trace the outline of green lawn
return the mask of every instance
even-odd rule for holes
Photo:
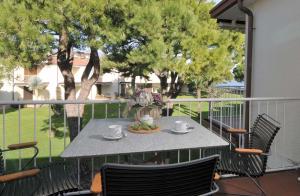
[[[50,108],[50,115],[48,104],[44,106],[36,107],[36,139],[38,143],[38,147],[40,151],[38,157],[38,161],[43,161],[48,160],[50,155],[55,158],[59,157],[59,154],[64,150],[64,145],[68,145],[69,142],[68,129],[64,129],[64,120],[63,115],[59,116],[54,115]],[[34,141],[34,107],[28,107],[20,109],[20,126],[18,121],[19,114],[17,109],[12,108],[6,109],[5,122],[5,126],[6,130],[5,135],[5,146],[3,144],[3,117],[2,112],[0,118],[0,143],[2,148],[10,144],[21,142]],[[105,104],[95,104],[94,114],[94,118],[101,119],[106,118],[115,118],[119,117],[119,111],[122,111],[125,105],[123,104],[107,104],[107,114]],[[178,116],[185,115],[190,116],[199,122],[198,103],[194,102],[189,103],[178,103],[174,105],[174,111],[173,116]],[[32,154],[32,149],[28,150],[16,151],[6,155],[7,160],[14,162],[20,156],[24,159],[29,158]],[[85,112],[83,120],[83,126],[92,118],[92,105],[85,105]],[[208,103],[201,103],[202,119],[208,116]],[[186,96],[180,96],[177,98],[193,98],[193,96],[188,95]],[[49,120],[49,116],[51,116],[51,131],[50,133]],[[19,137],[19,126],[20,127],[21,137]],[[64,141],[64,134],[66,134],[66,138]]]

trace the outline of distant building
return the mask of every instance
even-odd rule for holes
[[[57,56],[50,56],[47,62],[46,62],[36,68],[30,69],[20,67],[13,70],[13,73],[8,77],[0,81],[0,100],[4,101],[13,100],[60,100],[64,99],[64,84],[63,77],[57,65]],[[131,83],[131,78],[123,78],[120,73],[114,72],[101,74],[96,84],[92,88],[90,93],[87,99],[109,99],[118,96],[125,96],[128,94]],[[81,77],[89,58],[89,54],[85,53],[77,52],[74,56],[73,66],[72,71],[75,79],[77,95],[79,94],[81,83]],[[149,80],[145,80],[144,78],[136,77],[136,84],[138,88],[146,85],[156,91],[160,86],[160,79],[154,74],[149,74]],[[34,77],[39,78],[40,81],[38,90],[30,90],[30,82]]]

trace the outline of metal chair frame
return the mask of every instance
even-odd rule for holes
[[[249,169],[250,165],[249,164],[249,159],[251,159],[250,154],[240,154],[237,152],[233,151],[230,146],[230,153],[239,155],[235,158],[239,160],[232,160],[232,162],[238,161],[240,165],[241,170],[233,172],[230,170],[226,171],[226,168],[222,168],[219,164],[218,170],[219,172],[230,173],[236,174],[240,176],[245,176],[251,179],[251,180],[261,192],[264,196],[266,194],[261,185],[258,178],[264,175],[266,168],[267,160],[270,155],[270,148],[273,141],[280,128],[280,123],[274,119],[270,116],[264,113],[259,115],[258,116],[253,124],[252,129],[251,127],[251,132],[243,134],[248,136],[248,144],[251,150],[251,148],[255,147],[255,144],[260,143],[266,149],[262,149],[263,153],[256,155],[252,155],[254,158],[254,156],[261,161],[261,171],[256,174],[251,174],[251,172],[248,172],[247,168]],[[271,129],[272,133],[264,136],[269,141],[264,141],[261,136],[256,133],[258,129]],[[236,146],[233,142],[228,141],[235,149]],[[265,126],[262,121],[269,124]],[[237,195],[233,194],[225,193],[231,195]],[[261,141],[255,141],[259,139]],[[220,162],[222,162],[222,158],[221,160]],[[240,195],[242,194],[237,194]]]

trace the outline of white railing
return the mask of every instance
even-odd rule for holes
[[[281,123],[281,128],[273,143],[271,148],[272,154],[267,165],[269,170],[278,170],[296,167],[298,167],[300,163],[300,98],[276,97],[278,98],[218,98],[196,99],[171,99],[168,103],[169,107],[173,107],[175,115],[181,111],[189,115],[208,127],[212,131],[224,138],[230,140],[234,140],[233,136],[225,131],[228,128],[245,128],[245,122],[248,120],[250,126],[253,122],[258,114],[266,113]],[[249,119],[244,119],[244,110],[246,103],[249,104]],[[216,121],[215,118],[211,118],[212,114],[216,109],[216,107],[219,108],[219,114],[220,118]],[[224,114],[224,107],[228,107],[231,108],[231,114],[235,113],[235,115],[230,115]],[[243,137],[239,136],[236,141],[239,145],[243,145]],[[231,107],[236,104],[238,106]],[[198,107],[199,103],[201,107]]]
[[[67,126],[67,117],[65,107],[65,105],[70,104],[74,104],[78,105],[78,114],[79,114],[79,105],[81,104],[90,105],[90,113],[87,120],[92,119],[96,117],[97,111],[95,111],[95,105],[100,104],[104,105],[101,112],[101,118],[108,118],[110,113],[110,106],[114,106],[113,109],[113,117],[117,118],[121,118],[121,104],[126,103],[126,100],[97,100],[75,101],[57,101],[53,100],[43,101],[0,101],[0,105],[2,108],[1,114],[2,116],[2,125],[0,129],[2,128],[1,133],[2,131],[1,139],[2,143],[1,148],[6,148],[7,145],[14,143],[20,143],[30,141],[37,141],[38,145],[42,142],[46,141],[38,141],[37,140],[38,131],[37,124],[43,123],[46,127],[48,134],[48,153],[47,157],[49,162],[52,162],[53,156],[58,156],[58,153],[53,155],[53,149],[58,147],[53,145],[53,129],[62,128],[63,130],[62,143],[63,147],[60,147],[61,151],[67,146],[69,138],[67,135],[68,131]],[[62,115],[54,120],[55,115],[53,113],[51,109],[51,105],[63,105]],[[44,115],[45,111],[47,113],[46,120],[48,125],[45,125],[45,119],[40,120],[37,113],[42,107]],[[18,150],[18,168],[21,169],[22,167],[22,159],[24,158],[22,155],[22,150]],[[9,113],[13,110],[18,115],[13,118],[7,119],[7,113]],[[62,125],[59,127],[54,127],[54,126],[56,120],[63,121]],[[6,169],[7,163],[7,157],[3,154],[4,162],[4,169]],[[31,122],[22,120],[24,118],[29,116],[27,115],[32,116]],[[31,130],[24,130],[23,126],[24,127],[28,127],[27,124],[31,124]],[[29,138],[24,138],[23,134],[28,136],[28,131],[33,136]],[[78,116],[78,127],[80,127],[81,120],[79,115]],[[34,166],[36,166],[38,157],[34,158]],[[11,119],[10,125],[10,129],[7,128],[8,123],[6,122]],[[27,112],[22,112],[24,106],[27,106]],[[13,132],[14,137],[9,137],[8,136],[9,131],[11,136],[11,132]],[[44,150],[46,149],[40,149],[40,152]],[[27,131],[26,133],[23,132]]]
[[[267,167],[271,170],[287,169],[296,166],[300,161],[300,114],[300,98],[217,98],[195,99],[171,99],[166,102],[167,111],[167,115],[171,115],[171,109],[173,109],[173,115],[188,115],[212,131],[224,138],[233,141],[235,138],[226,132],[226,128],[231,127],[244,128],[245,125],[244,112],[243,108],[247,102],[249,105],[249,124],[251,125],[258,113],[267,113],[281,123],[282,127],[272,146],[272,155]],[[85,112],[84,123],[93,118],[120,118],[126,100],[98,100],[76,101],[54,101],[0,101],[0,106],[2,106],[2,122],[1,147],[3,148],[12,143],[19,143],[31,140],[37,141],[39,145],[40,150],[45,157],[37,157],[34,161],[34,166],[36,166],[38,161],[43,158],[47,158],[47,162],[53,162],[65,148],[69,141],[65,108],[61,117],[55,117],[51,110],[51,105],[56,105],[77,104],[79,109],[79,104],[84,104],[89,107]],[[194,152],[190,150],[186,152],[175,152],[178,162],[200,157],[206,155],[200,151]],[[14,158],[15,160],[17,156],[18,168],[21,169],[23,159],[27,158],[21,149]],[[41,122],[48,134],[47,141],[39,141],[41,133]],[[61,130],[62,133],[59,140],[52,136],[54,130]],[[234,105],[231,112],[236,115],[227,115],[223,108]],[[120,155],[116,158],[108,157],[104,157],[103,163],[110,160],[120,162]],[[218,110],[219,122],[210,117],[215,110]],[[7,163],[12,158],[4,156],[4,166],[7,167]],[[91,167],[94,171],[95,165],[96,159],[91,159]],[[224,120],[223,116],[228,117],[229,126],[223,122]],[[237,142],[241,145],[243,144],[243,139],[240,135]],[[31,126],[32,130],[28,130],[28,124],[32,124]],[[79,115],[77,123],[81,123]],[[143,160],[147,155],[143,154],[142,156]],[[26,104],[30,108],[23,108]],[[29,121],[24,121],[25,116]],[[12,111],[11,106],[16,108]],[[13,133],[14,137],[10,137]],[[9,114],[13,112],[14,115]]]
[[[244,118],[243,114],[244,108],[244,104],[241,104],[241,102],[237,101],[233,103],[226,103],[220,102],[215,104],[212,111],[210,112],[209,113],[209,117],[207,118],[212,119],[213,123],[218,123],[220,124],[222,120],[222,125],[226,127],[240,127],[242,123],[243,125],[244,123]],[[244,96],[244,87],[242,86],[218,86],[212,88],[212,93],[209,93],[210,98],[243,98]]]
[[[217,86],[212,88],[213,93],[211,95],[215,98],[240,98],[244,97],[244,86]]]

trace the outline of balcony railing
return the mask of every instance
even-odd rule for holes
[[[179,116],[180,115],[185,115],[189,116],[223,138],[236,142],[242,145],[244,141],[242,136],[236,138],[226,132],[226,128],[231,127],[244,128],[245,121],[243,113],[244,104],[249,103],[250,108],[249,123],[251,125],[257,115],[262,113],[266,113],[274,118],[281,123],[282,127],[277,136],[271,149],[272,153],[268,163],[268,170],[278,170],[294,168],[299,166],[300,160],[300,114],[300,98],[208,98],[206,99],[171,99],[166,103],[167,111],[167,115]],[[48,162],[54,162],[58,159],[60,154],[70,142],[68,134],[66,110],[64,106],[67,104],[74,104],[78,105],[78,112],[80,104],[85,104],[85,111],[82,122],[78,115],[78,124],[82,123],[82,128],[90,119],[97,118],[121,118],[123,109],[127,101],[115,100],[88,100],[86,101],[21,101],[9,102],[11,101],[0,102],[2,108],[0,134],[1,147],[3,148],[12,143],[19,143],[27,141],[37,141],[40,152],[39,156],[34,160],[34,166]],[[186,150],[170,152],[172,158],[171,162],[178,162],[190,160],[205,156],[205,152],[200,150]],[[8,157],[4,157],[4,167],[11,170],[11,164],[17,164],[17,168],[21,169],[23,160],[27,158],[28,151],[20,150],[15,154]],[[93,171],[104,162],[119,162],[124,159],[123,155],[115,157],[111,156],[91,159],[91,167]],[[55,114],[50,107],[53,105],[61,105],[62,110],[60,114]],[[214,111],[218,111],[219,119],[219,123],[214,122],[214,119],[210,117]],[[147,154],[140,155],[129,155],[143,159],[147,158]],[[226,115],[227,109],[223,108],[231,108],[234,115]],[[224,116],[228,117],[229,124],[224,122]]]
[[[299,114],[300,110],[300,98],[210,98],[206,99],[179,99],[169,100],[169,104],[173,105],[175,110],[182,110],[188,115],[189,115],[208,127],[212,131],[224,138],[242,145],[244,141],[242,136],[237,137],[237,141],[232,141],[236,138],[226,132],[226,128],[244,128],[245,126],[244,110],[246,103],[249,103],[249,124],[251,125],[257,116],[259,114],[266,113],[281,123],[281,128],[278,135],[277,135],[271,148],[272,155],[269,159],[268,166],[268,170],[279,170],[298,167],[300,162],[300,155],[299,151],[300,139],[300,132],[299,128],[300,116]],[[215,111],[218,111],[219,118],[217,122],[212,116]]]
[[[212,107],[212,111],[210,113],[209,111],[209,116],[208,118],[212,120],[213,123],[220,124],[225,127],[227,128],[232,127],[241,127],[244,123],[244,106],[243,102],[239,101],[237,101],[234,103],[222,102],[214,103],[214,107]],[[212,88],[212,93],[208,93],[210,94],[210,98],[243,98],[244,96],[244,87],[242,86],[218,86],[220,87],[216,87]]]

